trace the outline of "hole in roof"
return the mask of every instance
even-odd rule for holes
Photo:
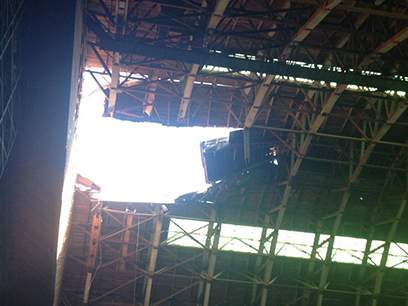
[[[77,130],[76,149],[74,161],[77,173],[95,182],[101,189],[100,199],[107,201],[151,203],[173,203],[176,198],[187,193],[205,191],[209,186],[206,181],[201,158],[200,142],[217,138],[228,137],[231,128],[202,127],[170,127],[155,123],[141,122],[139,123],[119,120],[102,116],[104,109],[104,95],[88,72],[84,73],[83,92],[79,115]]]

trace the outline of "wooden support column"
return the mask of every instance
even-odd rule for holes
[[[366,269],[368,264],[369,256],[371,251],[371,247],[374,234],[373,226],[372,228],[371,226],[370,230],[365,248],[363,257],[361,265],[363,265],[362,266],[359,271],[358,279],[359,284],[357,288],[354,305],[356,306],[360,306],[361,300],[361,296],[363,292],[361,284],[364,276],[366,272]]]
[[[317,223],[316,230],[313,243],[310,260],[308,264],[308,266],[306,274],[306,279],[310,279],[315,269],[316,261],[317,261],[318,249],[320,246],[320,240],[322,228],[322,221],[320,218]],[[302,305],[304,306],[308,306],[310,302],[310,299],[312,292],[309,288],[305,288],[304,293],[302,299]]]
[[[261,290],[261,297],[260,306],[267,306],[268,286],[271,280],[272,275],[273,261],[275,254],[276,249],[278,240],[278,233],[283,222],[286,210],[289,197],[292,189],[290,183],[288,183],[283,195],[281,203],[277,208],[277,215],[274,230],[272,234],[272,239],[270,248],[268,256],[266,260],[266,263],[263,280],[264,284]]]
[[[90,236],[88,246],[87,258],[86,260],[87,272],[83,296],[83,303],[88,304],[91,286],[93,275],[96,265],[96,259],[98,252],[99,245],[101,236],[101,232],[102,220],[101,209],[99,201],[93,200],[91,203],[91,221]]]
[[[153,74],[150,78],[150,82],[146,87],[147,92],[145,95],[145,99],[143,108],[143,112],[147,115],[150,116],[153,110],[154,106],[153,106],[155,98],[155,93],[157,89],[158,85],[158,78],[157,74]]]
[[[320,306],[323,304],[324,293],[323,295],[324,290],[327,286],[327,281],[332,260],[334,241],[336,235],[340,227],[344,212],[350,198],[350,192],[348,188],[343,194],[340,206],[339,207],[335,214],[335,219],[328,242],[327,251],[324,262],[320,277],[318,293],[317,301],[317,305]]]
[[[209,306],[211,287],[215,269],[217,250],[218,252],[219,237],[220,239],[221,223],[219,222],[215,225],[214,232],[214,240],[211,248],[209,252],[208,268],[206,278],[205,288],[204,289],[203,306]]]
[[[121,68],[120,61],[121,57],[119,52],[114,52],[113,55],[112,65],[111,82],[109,87],[109,91],[107,113],[108,116],[112,117],[114,113],[118,93],[120,85],[120,74]],[[125,26],[127,18],[128,10],[128,0],[116,0],[115,15],[115,33],[125,35]],[[120,25],[120,23],[123,19],[123,25]]]
[[[127,210],[124,216],[124,226],[127,230],[122,234],[122,238],[121,255],[122,258],[119,265],[119,271],[125,271],[126,267],[126,259],[128,255],[129,244],[131,235],[131,231],[130,229],[133,224],[134,214],[135,213]]]
[[[207,235],[206,239],[205,246],[207,250],[210,250],[211,246],[211,240],[213,236],[214,232],[214,225],[216,214],[215,210],[212,206],[211,211],[210,220],[208,226]],[[197,300],[196,305],[199,306],[202,304],[205,282],[204,280],[200,281],[200,282],[198,286],[197,295]],[[207,268],[208,266],[209,256],[209,252],[205,251],[203,255],[202,266],[204,270],[206,266]],[[203,269],[202,273],[203,275],[205,272]]]
[[[113,116],[115,109],[116,102],[118,90],[119,90],[120,68],[120,54],[116,51],[113,56],[112,71],[111,75],[112,75],[109,89],[108,104],[107,115],[111,117]]]
[[[268,226],[270,226],[270,215],[266,214],[264,218],[262,230],[260,243],[257,255],[255,267],[255,275],[257,275],[260,268],[262,264],[263,255],[265,246],[265,243],[267,239],[267,234]],[[253,305],[256,303],[258,290],[258,284],[254,283],[252,286],[251,301],[251,305]]]
[[[262,225],[262,229],[259,247],[257,252],[257,256],[254,270],[255,280],[256,282],[252,285],[251,300],[250,305],[254,305],[257,301],[258,289],[258,277],[262,263],[264,252],[265,247],[265,243],[268,239],[267,238],[267,232],[270,225],[270,213],[265,213]],[[269,186],[265,185],[262,191],[262,194],[260,198],[258,207],[262,207],[265,200],[267,190],[268,190]]]
[[[153,282],[153,278],[155,270],[158,254],[158,249],[160,244],[160,240],[162,228],[162,213],[157,210],[154,222],[154,231],[152,235],[152,242],[147,270],[147,278],[145,290],[144,302],[143,306],[149,306],[151,301],[151,295]]]
[[[393,240],[398,227],[400,221],[407,205],[407,199],[405,194],[405,198],[401,202],[398,210],[395,216],[387,236],[387,240],[385,241],[384,248],[379,266],[376,274],[373,293],[372,306],[378,306],[378,297],[381,292],[383,279],[389,252],[391,243]]]

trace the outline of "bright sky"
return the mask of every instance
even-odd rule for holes
[[[138,202],[172,203],[179,196],[186,193],[197,191],[204,191],[208,186],[205,181],[205,177],[200,154],[200,142],[216,138],[227,137],[231,129],[223,128],[210,128],[196,127],[188,128],[166,127],[158,124],[148,123],[137,123],[102,117],[104,96],[88,73],[84,74],[83,93],[78,124],[77,150],[75,160],[77,172],[93,181],[101,187],[101,196],[103,200]]]

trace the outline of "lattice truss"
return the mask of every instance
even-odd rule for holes
[[[89,1],[84,12],[84,21],[87,26],[85,41],[86,73],[90,73],[106,95],[105,115],[127,120],[160,122],[164,124],[244,127],[264,130],[265,138],[280,143],[282,153],[294,155],[293,165],[289,165],[288,178],[295,177],[304,159],[341,164],[353,164],[353,174],[349,178],[350,184],[355,182],[370,158],[375,161],[371,167],[388,168],[402,148],[406,148],[406,93],[408,89],[406,58],[408,30],[404,3],[396,1],[369,3],[330,1],[316,3],[309,1],[276,1],[272,3],[255,1],[174,2],[170,1]],[[106,81],[102,83],[96,74],[102,74]]]
[[[5,0],[0,3],[0,179],[3,173],[14,143],[16,132],[14,117],[14,106],[18,98],[19,73],[17,68],[18,66],[18,26],[20,22],[22,14],[23,1],[9,0]]]
[[[329,202],[340,197],[316,193],[321,187],[312,187],[316,198],[305,200],[305,195],[295,195],[289,205],[288,213],[280,231],[276,233],[277,213],[272,211],[277,209],[276,201],[281,195],[267,185],[255,186],[255,180],[232,188],[222,195],[223,201],[216,204],[188,203],[164,207],[159,205],[99,202],[86,192],[76,191],[72,227],[63,283],[63,301],[65,305],[77,305],[81,303],[93,305],[259,305],[265,298],[268,305],[316,305],[321,300],[324,305],[342,305],[346,304],[367,305],[403,305],[407,300],[408,245],[406,238],[407,223],[401,221],[401,214],[406,204],[406,199],[387,199],[385,208],[384,202],[370,203],[376,211],[366,223],[359,223],[367,212],[367,205],[355,204],[355,209],[346,215],[341,229],[330,246],[332,221],[329,213],[336,205]],[[318,288],[325,266],[329,271],[324,288]],[[297,185],[296,190],[311,190],[310,186]],[[267,270],[271,262],[274,269]],[[398,224],[402,233],[396,231]]]
[[[251,1],[122,1],[92,0],[83,11],[87,30],[84,34],[85,73],[90,73],[106,95],[105,115],[127,120],[159,122],[170,125],[188,125],[244,127],[263,131],[265,140],[279,147],[279,169],[269,184],[252,177],[239,188],[232,187],[215,201],[219,212],[201,212],[192,206],[174,213],[175,217],[189,217],[206,221],[207,238],[195,248],[168,245],[168,216],[153,216],[140,226],[139,207],[130,205],[106,207],[99,203],[94,207],[104,221],[94,230],[89,219],[74,227],[70,258],[65,269],[63,290],[66,304],[84,301],[93,305],[317,305],[404,305],[407,296],[406,271],[390,267],[395,248],[407,242],[406,200],[407,146],[406,142],[408,77],[407,58],[408,18],[405,1],[309,1]],[[256,253],[219,251],[220,223],[257,226],[261,236]],[[313,243],[294,247],[309,260],[283,257],[280,230],[313,233]],[[341,250],[340,236],[365,239],[364,250]],[[333,263],[341,252],[344,257],[359,258],[360,264]],[[181,226],[179,233],[196,240],[190,230]],[[123,228],[115,235],[110,237],[108,226]],[[107,87],[99,81],[101,74],[106,79]],[[296,245],[292,236],[286,244]],[[84,208],[84,216],[88,216],[89,208]],[[85,236],[78,227],[89,232]],[[94,243],[88,247],[89,236]],[[254,251],[252,244],[245,246]]]

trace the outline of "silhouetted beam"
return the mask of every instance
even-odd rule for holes
[[[163,60],[173,60],[188,63],[196,63],[200,65],[206,65],[204,64],[229,68],[235,70],[243,70],[299,78],[305,78],[318,81],[335,82],[339,84],[352,84],[360,86],[373,87],[378,88],[378,90],[395,90],[408,91],[408,82],[379,76],[369,76],[354,72],[338,72],[315,68],[310,68],[287,64],[282,62],[266,62],[254,60],[241,59],[201,49],[193,51],[152,46],[145,43],[134,40],[113,39],[108,36],[100,38],[100,48],[110,51],[115,51],[127,54],[137,54]]]
[[[353,5],[342,4],[337,7],[337,9],[347,11],[358,13],[367,13],[374,16],[378,16],[383,17],[390,18],[398,20],[408,20],[408,14],[401,12],[387,10],[381,9],[376,9],[372,7],[353,6]]]
[[[196,64],[193,64],[189,73],[185,80],[183,95],[180,102],[180,106],[178,114],[178,120],[184,119],[187,113],[188,108],[191,101],[192,94],[194,83],[196,79],[199,69],[200,65]],[[230,1],[231,0],[218,0],[208,23],[207,28],[209,30],[214,30],[218,25],[224,13],[224,12]]]
[[[216,262],[216,258],[218,247],[220,237],[221,225],[222,224],[218,223],[214,229],[214,241],[212,246],[209,252],[208,268],[207,271],[205,284],[203,297],[203,301],[202,305],[205,306],[209,306],[210,304],[210,296],[212,283],[214,276]]]
[[[396,46],[407,39],[408,37],[408,27],[406,27],[393,36],[386,41],[377,48],[367,57],[365,59],[360,65],[361,66],[365,66],[370,64],[380,57],[382,55],[388,52]]]
[[[214,207],[211,207],[210,215],[210,219],[208,225],[206,237],[205,247],[208,252],[204,252],[202,260],[202,265],[203,271],[202,269],[201,273],[203,276],[205,272],[206,273],[205,269],[207,266],[207,274],[208,272],[208,266],[210,254],[212,251],[212,239],[216,229],[214,226],[216,219],[216,211]],[[197,295],[196,306],[200,306],[202,305],[204,289],[206,283],[204,279],[202,279],[199,284],[198,286]]]
[[[280,57],[280,59],[286,60],[289,57],[292,50],[295,45],[305,40],[311,32],[331,11],[336,6],[341,3],[341,0],[329,0],[324,2],[324,4],[319,7],[299,30],[295,34],[292,38],[290,43],[283,51]],[[259,110],[265,98],[270,89],[271,82],[273,81],[276,75],[271,73],[269,76],[268,74],[259,87],[256,92],[254,101],[246,117],[245,122],[245,127],[250,128],[254,124]],[[274,88],[277,89],[278,87]]]

